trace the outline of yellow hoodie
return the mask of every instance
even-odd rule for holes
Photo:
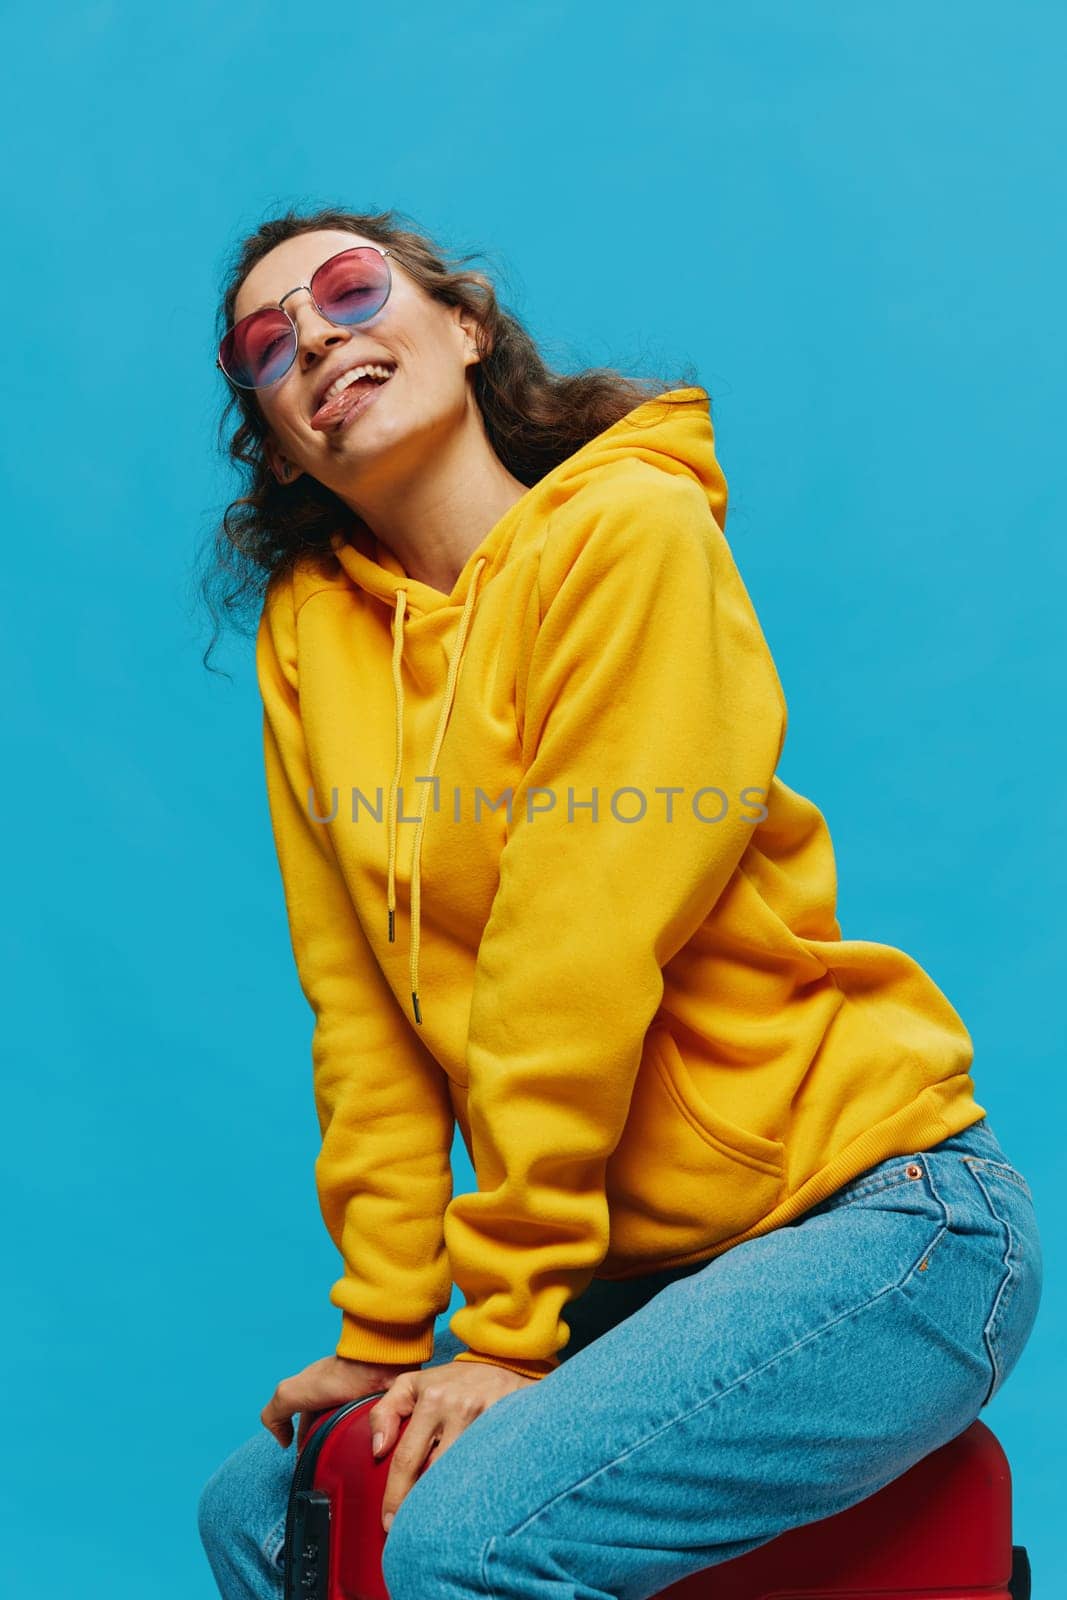
[[[715,455],[706,391],[688,387],[642,403],[531,486],[471,552],[449,596],[408,576],[392,553],[364,529],[269,584],[257,639],[267,790],[297,972],[314,1017],[312,1082],[323,1141],[315,1172],[323,1217],[345,1266],[329,1297],[342,1313],[339,1355],[417,1365],[432,1354],[434,1320],[458,1283],[466,1302],[449,1321],[465,1353],[536,1378],[553,1369],[570,1332],[560,1314],[593,1277],[620,1279],[706,1259],[790,1221],[874,1162],[934,1144],[983,1117],[969,1072],[974,1046],[959,1015],[924,970],[897,947],[840,936],[832,844],[820,810],[776,776],[788,715],[773,660],[723,532],[728,492]],[[453,1197],[449,1153],[457,1120],[477,1177],[478,1192]]]

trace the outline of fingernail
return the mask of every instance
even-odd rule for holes
[[[382,1432],[377,1432],[373,1435],[372,1442],[372,1453],[377,1455],[382,1447],[384,1436]]]
[[[383,1527],[387,1533],[394,1519],[394,1512],[387,1512],[383,1518]]]

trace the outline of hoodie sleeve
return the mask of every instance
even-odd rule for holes
[[[314,1173],[323,1219],[345,1267],[329,1296],[343,1314],[337,1354],[356,1360],[417,1365],[432,1355],[435,1317],[449,1305],[452,1278],[443,1242],[443,1216],[452,1192],[450,1153],[455,1118],[444,1075],[404,1018],[368,942],[340,870],[329,827],[314,820],[307,807],[312,780],[299,708],[295,619],[291,578],[269,588],[258,630],[255,661],[264,711],[263,730],[267,796],[299,983],[315,1017],[311,1048],[314,1094],[322,1141]]]
[[[478,1192],[453,1198],[444,1222],[452,1272],[467,1302],[450,1318],[450,1328],[469,1347],[457,1359],[490,1362],[534,1378],[553,1370],[570,1333],[559,1313],[588,1284],[610,1241],[604,1168],[623,1131],[647,1030],[662,1000],[664,966],[708,917],[753,835],[785,737],[785,708],[775,668],[728,547],[698,482],[641,467],[598,496],[580,531],[550,528],[540,564],[541,620],[529,655],[520,720],[525,761],[501,858],[499,885],[478,951],[468,1037],[468,1099]]]

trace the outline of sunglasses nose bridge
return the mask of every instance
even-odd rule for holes
[[[298,358],[301,350],[306,349],[317,339],[336,336],[343,325],[335,322],[325,315],[318,305],[310,285],[304,283],[289,291],[278,304],[287,314],[293,327],[295,336],[294,361]],[[284,307],[283,301],[301,290],[306,290],[308,298],[298,304],[295,310]],[[313,318],[310,330],[301,328],[300,309]],[[313,331],[317,324],[317,334]]]
[[[309,283],[303,283],[295,286],[288,291],[281,297],[277,303],[279,307],[284,306],[285,301],[293,295],[303,290],[311,293],[311,288]]]

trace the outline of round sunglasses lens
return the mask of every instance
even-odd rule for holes
[[[312,292],[323,313],[335,323],[349,325],[365,321],[380,309],[388,297],[391,285],[391,276],[387,260],[376,250],[365,247],[359,247],[341,253],[325,262],[316,272],[312,280]]]
[[[295,339],[292,325],[283,311],[268,308],[251,314],[236,324],[225,337],[220,348],[220,360],[226,374],[239,386],[253,388],[266,386],[280,378],[291,364],[295,353]]]

